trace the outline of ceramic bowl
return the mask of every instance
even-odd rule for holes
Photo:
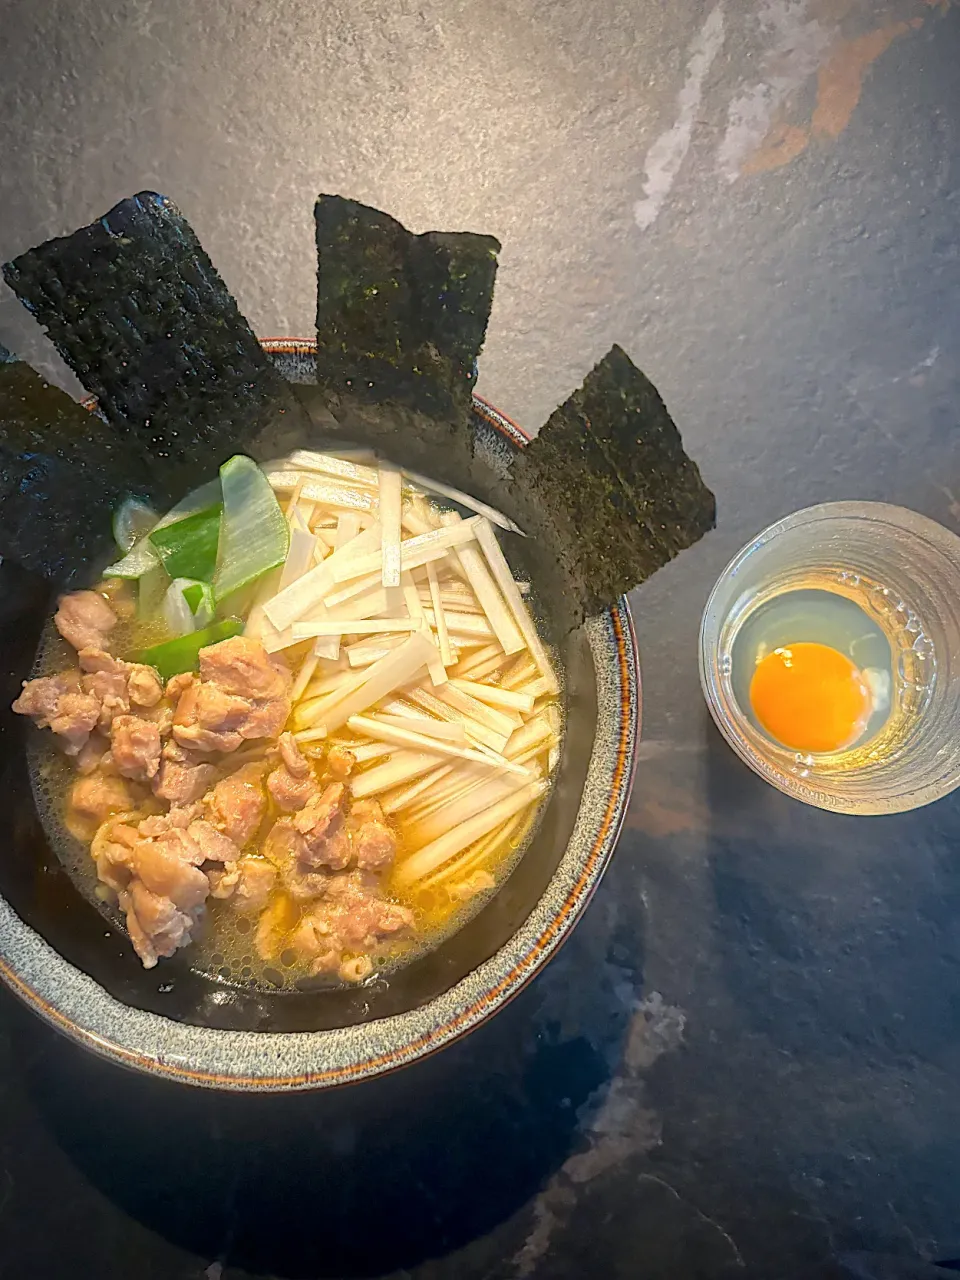
[[[0,977],[42,1017],[79,1043],[127,1067],[201,1086],[260,1092],[325,1087],[368,1078],[416,1061],[467,1033],[509,1001],[555,953],[588,904],[614,849],[629,798],[640,723],[640,679],[634,633],[626,598],[562,639],[560,658],[565,675],[566,731],[557,781],[529,847],[500,891],[453,937],[406,968],[362,988],[321,993],[256,991],[219,982],[191,967],[189,948],[149,971],[142,969],[126,938],[81,896],[48,843],[32,796],[24,753],[25,724],[8,709],[31,668],[42,624],[53,604],[45,585],[9,564],[0,565],[0,787],[6,814],[7,841],[0,867]],[[495,467],[527,441],[523,431],[478,397],[474,405],[477,450]],[[311,343],[276,340],[263,343],[290,382],[313,381]]]

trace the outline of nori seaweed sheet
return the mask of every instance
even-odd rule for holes
[[[46,383],[32,368],[0,347],[0,555],[63,586],[86,578],[112,545],[111,512],[121,495],[144,490],[146,478],[103,420],[84,409],[63,391]]]
[[[230,454],[242,451],[264,427],[287,415],[305,421],[289,389],[266,355],[188,223],[172,202],[150,191],[122,200],[102,218],[68,236],[45,243],[4,265],[3,277],[33,313],[86,388],[98,398],[102,414],[125,439],[132,454],[149,464],[156,499],[177,498],[199,475],[212,473]]]
[[[478,358],[490,313],[500,244],[494,237],[469,233],[428,232],[417,236],[384,213],[338,196],[320,195],[315,207],[316,241],[318,254],[317,371],[319,385],[331,393],[333,413],[341,419],[354,415],[379,436],[390,433],[372,406],[389,404],[407,412],[401,414],[406,434],[412,430],[429,450],[469,451],[471,440],[467,427]]]
[[[582,387],[552,414],[536,438],[518,454],[512,465],[511,490],[516,501],[518,524],[553,547],[560,568],[583,613],[594,613],[639,584],[716,524],[715,496],[704,485],[697,467],[685,453],[679,433],[656,389],[617,345],[587,375]]]

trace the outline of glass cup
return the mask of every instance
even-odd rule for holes
[[[735,556],[712,589],[702,619],[699,646],[701,684],[710,712],[724,737],[742,759],[762,777],[791,797],[824,809],[853,814],[899,813],[930,803],[960,786],[960,537],[917,513],[882,503],[842,502],[814,506],[792,514],[765,529]],[[738,632],[754,611],[783,592],[813,588],[828,591],[855,601],[881,630],[890,646],[892,687],[890,713],[877,733],[849,749],[820,755],[795,751],[772,740],[760,729],[734,692],[733,655]]]

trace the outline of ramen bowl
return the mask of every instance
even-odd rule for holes
[[[54,605],[46,584],[6,562],[0,566],[0,725],[0,785],[6,808],[8,839],[0,870],[0,977],[43,1018],[70,1038],[120,1065],[200,1086],[262,1092],[328,1087],[375,1076],[414,1062],[466,1034],[499,1010],[548,962],[583,913],[614,850],[629,799],[640,724],[640,676],[632,623],[626,598],[556,640],[563,673],[565,732],[555,783],[523,856],[501,888],[454,935],[406,966],[359,987],[321,991],[271,991],[223,982],[191,965],[189,949],[145,971],[124,936],[82,896],[49,843],[30,789],[23,723],[8,709],[31,670],[42,628]],[[473,411],[477,454],[495,470],[527,440],[521,429],[477,397]],[[313,382],[313,344],[277,340],[263,343],[289,382]]]

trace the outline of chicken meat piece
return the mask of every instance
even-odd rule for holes
[[[146,782],[154,778],[159,770],[161,754],[161,737],[157,725],[134,715],[119,715],[113,719],[110,732],[112,765],[120,775],[135,781]]]
[[[186,830],[202,814],[202,805],[196,801],[183,805],[174,805],[166,813],[148,816],[141,821],[138,829],[141,836],[149,838],[158,838],[166,835],[173,830]]]
[[[62,637],[78,651],[90,647],[102,650],[107,635],[116,625],[117,617],[104,598],[95,592],[86,590],[67,594],[60,598],[54,620],[55,626]]]
[[[397,849],[397,837],[388,827],[378,822],[366,822],[356,832],[353,838],[353,845],[358,867],[364,870],[382,871],[392,864],[395,858]]]
[[[292,733],[287,732],[280,735],[278,745],[282,763],[292,777],[299,778],[311,777],[312,773],[310,762],[302,753],[298,744]]]
[[[141,709],[153,708],[159,704],[163,695],[162,683],[153,668],[142,664],[128,663],[115,658],[98,647],[89,647],[81,650],[78,656],[82,673],[81,684],[84,692],[97,698],[100,705],[99,728],[108,730],[114,717],[130,713],[132,708]]]
[[[386,825],[386,819],[380,803],[372,798],[354,801],[351,806],[347,818],[347,825],[348,829],[356,831],[366,823],[377,823],[381,825]]]
[[[278,874],[276,868],[263,858],[255,856],[248,856],[241,859],[238,865],[240,877],[235,896],[238,908],[245,911],[260,911],[266,904],[277,883]]]
[[[400,935],[413,928],[414,916],[409,909],[380,898],[374,893],[357,886],[354,890],[339,901],[339,932],[346,946],[352,948],[371,947],[379,940]]]
[[[151,708],[138,708],[137,713],[143,719],[148,720],[156,726],[162,740],[166,740],[171,736],[174,714],[173,709],[164,699]]]
[[[277,869],[263,857],[248,855],[235,862],[227,862],[222,869],[216,868],[207,871],[212,896],[223,899],[231,898],[237,910],[247,912],[260,911],[265,907],[277,882]]]
[[[15,713],[32,717],[39,728],[49,728],[63,740],[63,751],[70,756],[77,756],[86,744],[92,731],[96,728],[100,714],[100,702],[81,690],[79,674],[73,670],[24,682],[21,694],[11,705]]]
[[[145,969],[155,968],[159,957],[169,957],[179,948],[190,943],[195,920],[192,916],[178,909],[170,899],[154,894],[140,880],[135,880],[119,896],[119,903],[126,916],[127,926],[133,945]]]
[[[218,771],[214,766],[201,760],[174,741],[165,744],[161,752],[159,770],[153,782],[153,789],[156,797],[176,805],[185,805],[200,799],[217,779]]]
[[[217,685],[196,682],[180,694],[172,730],[173,736],[181,745],[199,751],[228,753],[236,750],[244,741],[243,728],[247,725],[251,704],[243,698],[224,693]]]
[[[300,837],[299,859],[311,867],[325,866],[335,871],[348,866],[351,855],[350,842],[343,828],[345,791],[343,783],[332,783],[320,794],[314,795],[303,808],[291,820],[294,828]]]
[[[292,825],[291,819],[285,818],[277,821],[268,833],[263,845],[263,855],[277,870],[284,886],[292,898],[298,901],[306,901],[322,895],[326,890],[330,877],[325,871],[315,870],[301,860],[303,841],[301,836]]]
[[[75,765],[78,773],[85,776],[90,774],[105,765],[110,745],[107,739],[98,732],[93,732],[87,741],[75,757]]]
[[[308,962],[309,973],[314,976],[324,973],[332,973],[337,971],[341,963],[342,945],[339,940],[332,932],[330,922],[322,917],[316,918],[311,914],[306,914],[289,938],[289,946]]]
[[[202,855],[202,860],[226,863],[235,861],[240,853],[236,844],[209,822],[203,819],[199,819],[190,823],[187,829],[188,835],[197,845]]]
[[[301,810],[318,792],[318,785],[309,770],[305,776],[297,776],[291,773],[285,764],[281,764],[278,768],[272,771],[267,778],[267,787],[277,806],[284,812],[293,812]]]
[[[183,692],[196,683],[196,676],[188,672],[173,675],[167,682],[164,693],[166,698],[175,706]]]
[[[356,756],[347,748],[335,746],[328,751],[326,758],[326,770],[335,781],[344,781],[351,774],[357,763]]]
[[[118,776],[98,771],[77,780],[71,789],[65,821],[69,831],[81,839],[89,840],[105,819],[117,813],[132,811],[142,802],[145,792],[132,782]]]
[[[219,900],[225,900],[232,897],[239,883],[240,875],[239,865],[235,862],[229,862],[220,867],[211,868],[206,873],[210,888],[210,896]]]
[[[247,637],[237,636],[199,650],[200,677],[202,681],[216,683],[224,692],[260,701],[287,699],[291,677],[285,666],[277,660],[273,660],[260,643]],[[266,736],[278,737],[287,718],[284,714],[276,729]]]
[[[384,939],[397,938],[413,929],[414,917],[410,910],[384,899],[381,895],[376,877],[360,872],[353,871],[328,877],[325,894],[310,907],[304,918],[310,921],[316,933],[330,940],[330,945],[354,953],[368,950]]]
[[[125,889],[134,875],[134,852],[140,838],[136,826],[131,824],[128,814],[121,817],[109,818],[101,824],[93,837],[91,851],[97,870],[99,880],[117,893]]]
[[[217,784],[204,800],[209,818],[236,846],[242,847],[254,837],[262,821],[267,806],[263,788],[263,776],[266,766],[265,762],[256,762],[243,766]]]
[[[245,740],[278,737],[290,713],[289,673],[280,663],[271,659],[261,644],[246,637],[235,637],[200,650],[200,680],[183,689],[179,696],[173,734],[183,745],[210,751],[234,752]]]
[[[204,903],[209,893],[208,879],[199,868],[178,855],[175,843],[169,837],[158,840],[139,840],[133,851],[133,864],[137,878],[154,895],[167,899],[183,912],[193,912]]]

